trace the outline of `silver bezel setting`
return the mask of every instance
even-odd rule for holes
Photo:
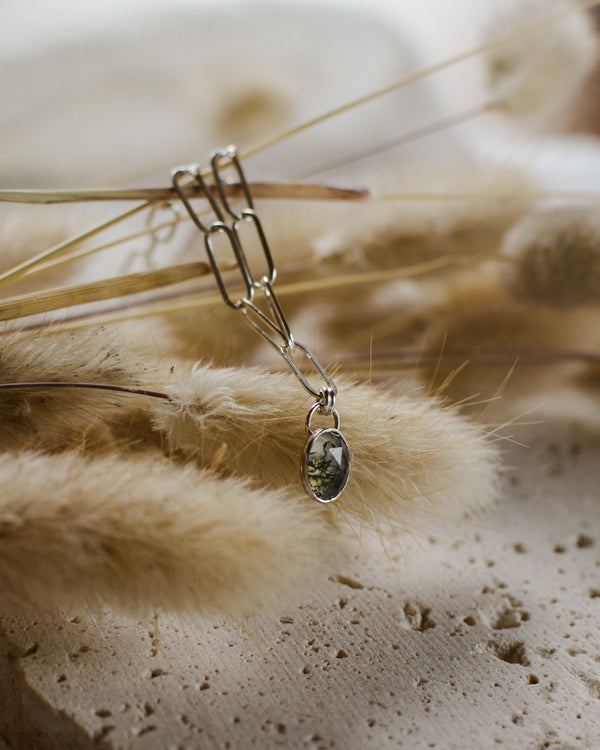
[[[350,449],[346,440],[340,431],[336,428],[330,427],[316,430],[310,434],[305,444],[302,456],[301,469],[301,474],[303,486],[308,495],[318,502],[325,504],[335,501],[342,493],[347,485],[351,470],[352,457]],[[339,489],[335,495],[331,497],[324,498],[315,493],[310,483],[308,473],[308,467],[310,451],[312,445],[316,439],[325,434],[335,435],[341,442],[346,452],[347,458],[347,465],[344,479]]]

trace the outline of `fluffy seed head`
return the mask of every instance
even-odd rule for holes
[[[586,207],[573,207],[536,212],[519,223],[506,235],[502,249],[502,255],[508,262],[505,267],[505,278],[511,292],[519,298],[557,307],[571,307],[600,303],[600,220],[595,211]]]
[[[296,586],[313,579],[336,546],[315,505],[295,503],[280,491],[250,489],[246,483],[230,479],[217,479],[190,466],[173,465],[154,456],[127,460],[113,455],[89,460],[77,454],[41,455],[25,452],[0,454],[0,473],[3,489],[0,499],[0,606],[14,609],[50,610],[86,605],[95,607],[108,605],[132,612],[162,608],[177,611],[222,612],[241,615],[289,594],[295,597]]]
[[[592,69],[597,57],[597,47],[590,20],[582,13],[573,13],[553,23],[488,52],[484,58],[488,87],[497,108],[510,116],[539,123],[547,120],[564,109],[579,91],[584,80]],[[494,37],[510,32],[565,7],[564,3],[519,0],[502,6],[502,15],[494,20],[492,33]]]
[[[117,337],[101,329],[83,333],[52,333],[41,330],[26,332],[0,332],[0,383],[6,384],[30,382],[93,382],[106,384],[135,385],[147,370],[141,359],[131,353]],[[20,447],[53,450],[79,446],[85,442],[105,445],[112,442],[108,427],[111,416],[115,416],[124,404],[131,405],[131,398],[118,393],[75,389],[50,388],[34,390],[0,391],[0,417],[2,421],[1,448],[14,450]]]
[[[412,528],[415,520],[430,515],[458,514],[485,505],[494,496],[497,455],[479,427],[470,423],[453,410],[444,408],[434,399],[385,396],[368,387],[339,382],[337,406],[341,419],[341,429],[349,444],[354,458],[350,482],[332,512],[381,525],[386,523]],[[219,369],[197,366],[188,382],[168,390],[174,401],[154,404],[156,425],[166,436],[172,450],[205,466],[219,467],[223,472],[253,477],[262,484],[270,487],[286,486],[300,495],[300,460],[306,437],[305,420],[311,401],[302,398],[297,381],[292,375],[270,373],[256,369],[237,370],[232,368]],[[325,418],[321,425],[316,418],[312,427],[330,426]]]

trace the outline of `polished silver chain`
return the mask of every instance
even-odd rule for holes
[[[211,155],[211,168],[212,186],[207,183],[198,164],[178,168],[172,172],[173,186],[194,223],[202,233],[207,254],[217,285],[225,303],[242,314],[247,323],[278,351],[302,385],[316,400],[308,417],[316,410],[324,414],[333,415],[337,425],[340,421],[335,408],[337,389],[331,377],[309,348],[294,338],[273,289],[278,273],[260,220],[255,210],[251,193],[235,147],[230,146]],[[224,235],[233,254],[242,280],[244,293],[235,300],[229,292],[216,258],[215,239]],[[250,266],[241,241],[240,230],[243,223],[253,225],[266,265],[266,273],[257,278]],[[190,185],[190,178],[202,191],[214,216],[210,221],[203,221],[186,194],[185,188]],[[223,178],[224,169],[233,169],[243,197],[243,207],[232,208],[228,194],[229,182]],[[294,357],[305,358],[322,380],[322,386],[314,385],[302,371]]]

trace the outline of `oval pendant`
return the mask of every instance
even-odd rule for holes
[[[324,503],[332,502],[341,494],[347,484],[350,472],[351,456],[347,442],[341,433],[335,428],[326,428],[311,433],[305,445],[302,463],[302,479],[304,487],[308,494],[318,501]]]

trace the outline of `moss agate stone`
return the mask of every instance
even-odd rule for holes
[[[346,485],[349,477],[351,457],[349,448],[343,436],[337,429],[330,428],[317,431],[310,435],[305,447],[302,466],[303,483],[306,490],[313,498],[320,502],[327,503],[337,499]]]

